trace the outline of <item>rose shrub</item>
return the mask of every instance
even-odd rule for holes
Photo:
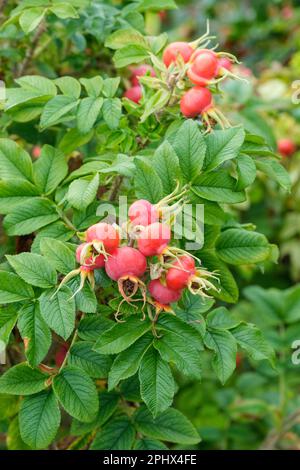
[[[237,352],[241,351],[255,361],[269,361],[270,370],[275,360],[274,351],[257,326],[231,314],[226,306],[239,302],[239,291],[236,279],[241,267],[263,266],[278,259],[278,251],[250,220],[240,223],[233,208],[247,200],[247,194],[259,171],[287,192],[290,187],[288,174],[264,138],[256,135],[241,123],[231,126],[221,109],[224,97],[219,88],[220,80],[237,80],[228,69],[218,63],[218,57],[237,61],[230,53],[209,53],[215,44],[209,30],[196,41],[170,43],[167,34],[154,35],[151,30],[152,14],[176,6],[169,0],[128,2],[122,8],[107,2],[24,1],[15,9],[5,8],[9,17],[1,28],[7,41],[17,32],[16,41],[27,47],[14,74],[10,67],[6,81],[7,91],[0,143],[0,204],[5,240],[0,273],[0,338],[7,346],[7,361],[0,378],[1,410],[8,435],[7,446],[12,449],[45,449],[54,442],[57,448],[80,449],[164,449],[174,443],[186,447],[196,445],[201,438],[196,428],[172,403],[182,376],[200,381],[202,375],[201,358],[209,354],[210,368],[223,385],[235,371]],[[193,229],[178,238],[176,221],[188,204],[195,205],[189,216],[189,228],[203,224],[202,243],[197,243]],[[115,208],[118,220],[113,224],[104,217],[109,204]],[[127,197],[129,208],[124,221],[118,196]],[[203,55],[212,57],[214,64],[208,71],[203,64]],[[200,222],[194,209],[197,203],[205,208]],[[58,53],[63,55],[53,66],[51,59]],[[92,20],[105,23],[98,31]],[[67,58],[70,70],[62,70]],[[7,58],[7,66],[13,63],[12,55]]]

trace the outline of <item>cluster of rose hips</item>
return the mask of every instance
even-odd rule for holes
[[[82,288],[87,277],[93,288],[94,286],[94,270],[104,268],[108,277],[117,282],[119,292],[123,298],[121,302],[133,303],[139,301],[143,301],[143,309],[146,305],[155,308],[157,313],[162,310],[169,311],[171,304],[179,300],[184,289],[188,288],[193,294],[198,294],[207,297],[205,291],[216,287],[208,279],[216,276],[202,268],[196,267],[195,258],[187,252],[175,246],[170,245],[172,235],[170,224],[162,220],[164,209],[166,203],[172,199],[172,194],[155,205],[146,200],[137,200],[130,207],[128,213],[129,220],[122,227],[104,222],[100,222],[88,228],[85,234],[85,242],[79,245],[76,252],[76,260],[81,266],[67,275],[62,282],[67,282],[71,277],[80,274],[81,278],[80,287],[74,295]],[[124,229],[126,233],[126,245],[121,245]],[[140,297],[135,296],[140,293]]]
[[[193,43],[181,42],[175,42],[168,45],[164,50],[162,59],[169,75],[166,80],[168,84],[188,79],[187,86],[193,85],[180,97],[180,108],[183,115],[188,118],[194,118],[200,116],[206,125],[208,130],[211,130],[211,120],[220,124],[222,128],[230,126],[229,122],[221,112],[214,105],[212,93],[209,87],[216,85],[227,77],[241,78],[231,72],[233,63],[237,63],[237,59],[231,54],[224,52],[217,52],[211,49],[206,48],[209,42],[208,32],[203,37]],[[139,79],[145,75],[156,76],[154,69],[149,65],[142,65],[132,70],[131,80],[132,86],[124,94],[125,97],[139,104],[142,97],[142,90]],[[197,47],[205,41],[203,48]]]

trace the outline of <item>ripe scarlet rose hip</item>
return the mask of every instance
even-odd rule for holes
[[[177,60],[180,55],[186,64],[189,60],[194,51],[193,49],[188,43],[184,42],[174,42],[167,46],[163,54],[163,62],[168,68],[170,64],[177,61]]]
[[[180,108],[183,115],[188,118],[193,118],[207,111],[211,108],[213,104],[211,92],[208,89],[196,86],[186,92],[181,99],[180,104]]]
[[[146,256],[151,256],[160,255],[170,242],[171,238],[171,230],[167,225],[157,222],[147,226],[141,233],[138,242],[138,248],[141,253]]]
[[[124,92],[123,96],[128,99],[138,104],[140,101],[142,97],[142,90],[141,86],[137,85],[130,88]]]
[[[124,246],[116,249],[112,252],[107,261],[105,265],[105,269],[108,276],[115,281],[117,281],[121,278],[125,276],[131,276],[139,278],[143,276],[147,268],[147,262],[145,256],[136,249],[131,247]]]
[[[200,86],[204,86],[208,84],[211,80],[215,79],[218,73],[219,67],[219,61],[215,52],[208,50],[204,49],[196,52],[194,57],[193,62],[187,73],[188,76],[193,83]]]
[[[148,74],[152,77],[155,77],[156,75],[155,71],[154,70],[150,65],[144,64],[142,65],[141,65],[132,70],[132,76],[131,81],[133,86],[139,86],[139,78],[147,74]]]
[[[149,202],[149,201],[141,199],[142,200],[135,201],[130,207],[128,213],[129,218],[132,224],[135,225],[147,226],[157,221],[158,217],[157,211],[154,205]]]
[[[166,278],[166,283],[169,288],[175,290],[179,290],[185,288],[188,284],[192,276],[196,274],[195,262],[193,258],[189,256],[182,256],[176,262],[172,263],[172,267],[167,271]]]
[[[159,279],[158,279],[150,281],[148,288],[150,294],[154,300],[163,305],[168,305],[172,303],[176,302],[180,299],[181,295],[182,292],[180,291],[173,290],[163,285]]]
[[[110,251],[118,247],[119,245],[119,232],[112,225],[105,223],[99,223],[92,226],[87,230],[86,235],[86,240],[88,243],[95,242],[102,242],[105,250]]]
[[[296,152],[296,146],[294,142],[290,139],[286,138],[284,139],[280,139],[278,142],[278,150],[281,155],[285,157],[288,157],[292,155]]]

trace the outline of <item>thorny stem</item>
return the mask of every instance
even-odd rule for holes
[[[30,47],[27,51],[24,59],[20,66],[19,70],[17,72],[16,76],[17,78],[23,76],[30,64],[33,58],[34,54],[39,42],[40,38],[46,29],[45,23],[42,21],[36,31],[34,36]]]

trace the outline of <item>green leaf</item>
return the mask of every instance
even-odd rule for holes
[[[244,191],[235,191],[236,184],[236,180],[230,176],[227,172],[220,170],[216,172],[206,173],[199,176],[194,183],[191,189],[198,195],[202,198],[207,200],[216,202],[234,204],[239,203],[245,201],[246,197]]]
[[[112,359],[106,355],[102,355],[97,352],[93,351],[93,342],[78,342],[71,347],[68,363],[78,367],[84,370],[90,377],[97,378],[107,378],[112,363]]]
[[[242,229],[233,229],[235,228],[223,231],[217,240],[216,245],[216,250],[219,257],[226,263],[235,265],[252,264],[261,262],[267,259],[270,253],[270,249],[268,241],[265,236],[259,233]]]
[[[154,439],[142,438],[137,440],[134,446],[134,450],[168,450],[168,447],[166,446],[161,442]]]
[[[89,177],[84,179],[79,179],[74,181],[70,184],[67,196],[68,200],[72,206],[78,209],[83,209],[89,206],[93,201],[96,197],[99,185],[99,177],[98,172],[93,178]]]
[[[237,347],[235,339],[229,331],[223,330],[214,329],[210,329],[206,334],[205,339],[205,343],[207,347],[215,352],[212,362],[213,367],[216,373],[222,384],[224,384],[232,374],[236,367],[236,359]]]
[[[94,291],[91,287],[89,283],[85,283],[85,284],[82,290],[76,294],[75,298],[76,306],[76,310],[78,310],[87,313],[95,313],[97,310],[97,301],[96,296]],[[80,278],[75,278],[67,284],[72,289],[73,294],[77,291],[80,286]]]
[[[176,334],[172,332],[165,331],[159,339],[155,339],[154,346],[159,352],[162,358],[166,361],[175,364],[179,371],[180,371],[185,375],[197,379],[201,379],[201,367],[199,355],[199,351],[190,343],[188,349],[186,346],[186,339],[181,337],[180,334]]]
[[[45,145],[42,149],[40,158],[34,163],[34,170],[35,178],[43,194],[51,194],[57,187],[60,183],[67,175],[68,171],[68,166],[64,154],[59,150],[54,148],[49,145]]]
[[[140,122],[145,122],[147,118],[151,115],[164,109],[168,104],[170,98],[170,94],[169,91],[163,88],[161,88],[155,92],[150,98],[145,101],[145,104],[144,111],[140,119]],[[147,79],[144,76],[143,80]]]
[[[24,342],[26,358],[31,366],[35,367],[41,363],[50,348],[52,339],[50,330],[40,314],[39,304],[33,303],[24,306],[20,312],[18,323],[18,328]]]
[[[154,417],[166,410],[172,403],[175,391],[175,384],[170,367],[167,362],[164,361],[157,350],[153,348],[149,348],[142,359],[139,371],[139,375],[141,394],[143,400]]]
[[[95,77],[87,79],[85,78],[81,78],[80,81],[85,88],[87,93],[90,97],[96,98],[100,95],[103,88],[103,84],[104,82],[102,77],[100,76],[95,76]]]
[[[231,329],[239,325],[240,321],[236,319],[232,316],[231,312],[229,311],[224,307],[220,307],[213,310],[207,315],[206,319],[208,328],[225,329]]]
[[[154,167],[162,182],[164,193],[167,195],[171,193],[175,189],[176,181],[179,177],[180,171],[178,158],[173,148],[167,140],[163,144],[158,147],[154,154],[152,162]]]
[[[55,437],[59,427],[61,418],[59,407],[56,399],[52,391],[44,391],[36,395],[27,397],[22,401],[19,418],[21,436],[24,442],[35,449],[46,449]]]
[[[238,326],[234,329],[231,332],[237,342],[239,346],[247,352],[251,358],[257,361],[264,360],[268,360],[273,366],[275,357],[274,352],[272,348],[267,342],[263,336],[261,332],[255,325],[249,324],[243,324]]]
[[[18,312],[15,306],[14,306],[9,305],[4,307],[0,307],[0,340],[4,342],[6,344],[8,344],[10,337],[12,331],[17,321],[18,316]],[[1,413],[1,408],[0,411]]]
[[[57,90],[55,84],[49,79],[45,77],[32,75],[28,76],[23,76],[14,80],[25,90],[34,92],[38,95],[43,96],[47,96],[49,97],[57,95]]]
[[[24,11],[21,15],[19,19],[19,22],[21,27],[23,31],[27,34],[31,32],[38,27],[38,26],[43,19],[45,15],[46,11],[46,9],[42,7],[32,7],[34,8],[29,8]]]
[[[119,123],[122,115],[122,104],[120,99],[118,98],[106,98],[103,103],[102,110],[103,117],[105,121],[109,128],[113,130],[118,128],[119,127]]]
[[[47,238],[64,241],[68,241],[74,236],[75,232],[69,229],[63,221],[59,221],[51,224],[40,230],[36,236],[33,243],[31,247],[31,252],[39,254],[40,252],[40,245],[43,238]]]
[[[161,330],[161,335],[166,330],[178,335],[185,340],[186,344],[193,344],[194,348],[195,348],[199,351],[203,351],[203,345],[202,338],[199,332],[194,328],[175,316],[165,315],[161,315],[157,323],[157,327]]]
[[[200,174],[204,161],[206,148],[206,144],[197,124],[194,120],[189,120],[185,121],[177,131],[173,146],[178,157],[181,170],[186,181],[192,181]]]
[[[251,157],[247,155],[242,154],[238,156],[236,162],[238,179],[235,190],[240,191],[251,185],[255,181],[256,175],[256,167],[254,161]]]
[[[259,317],[263,320],[263,325],[267,327],[278,326],[281,324],[282,320],[284,305],[284,297],[282,296],[282,292],[276,289],[270,289],[266,290],[261,287],[257,286],[250,286],[243,290],[245,298],[249,300],[253,303],[254,307],[254,312],[259,312]]]
[[[0,271],[0,304],[5,304],[22,301],[30,299],[34,297],[34,292],[31,286],[24,282],[20,277],[13,273],[4,271]]]
[[[79,16],[76,10],[71,4],[72,3],[55,3],[50,9],[58,18],[64,19],[71,18],[75,18],[73,19],[79,18]]]
[[[54,81],[55,83],[59,88],[63,94],[64,95],[72,98],[76,100],[80,97],[81,91],[81,86],[78,80],[70,76],[65,76],[58,78]]]
[[[31,198],[39,195],[40,193],[37,187],[32,184],[28,181],[16,178],[12,179],[8,179],[4,181],[0,181],[0,214],[7,214],[11,212],[14,208],[20,204],[25,203]]]
[[[274,158],[264,157],[266,158],[257,158],[255,162],[257,169],[261,171],[271,178],[275,180],[284,190],[289,191],[291,190],[291,181],[290,176],[286,169]]]
[[[18,178],[19,179],[27,180],[32,182],[33,180],[32,162],[29,154],[13,141],[8,139],[0,139],[0,178],[5,180]]]
[[[108,37],[105,42],[105,47],[116,50],[124,47],[130,45],[136,45],[147,46],[146,40],[142,34],[136,30],[131,28],[126,29],[121,29],[116,31],[109,36]]]
[[[43,130],[54,125],[59,123],[59,122],[71,120],[73,116],[69,113],[75,112],[75,108],[78,106],[78,101],[73,98],[68,96],[58,95],[50,100],[46,105],[43,110],[41,117],[40,124],[41,129]]]
[[[155,10],[153,11],[170,10],[178,8],[174,0],[140,0],[138,9],[140,11]]]
[[[31,253],[20,253],[22,254],[11,256],[13,255],[7,255],[6,257],[8,261],[13,268],[16,272],[23,280],[29,284],[39,287],[44,288],[49,288],[56,284],[57,280],[56,272],[49,264],[44,257],[40,255]]]
[[[53,238],[43,237],[40,242],[40,251],[51,265],[59,272],[66,275],[71,271],[75,269],[75,253],[67,244],[63,242]]]
[[[61,370],[59,374],[53,379],[53,389],[58,399],[65,410],[73,417],[83,422],[88,422],[94,419],[98,411],[99,403],[96,388],[92,380],[83,370],[73,366],[67,366]]]
[[[105,425],[96,435],[94,440],[90,448],[92,450],[130,450],[133,444],[135,436],[135,430],[130,421],[128,417],[123,416],[113,419]]]
[[[44,292],[40,298],[40,304],[41,314],[48,326],[52,329],[60,336],[66,340],[70,337],[75,325],[75,301],[72,297],[72,291],[67,286],[63,286],[56,294],[56,289],[52,289]]]
[[[46,380],[50,377],[36,369],[33,369],[25,363],[21,363],[7,370],[0,378],[0,393],[5,393],[15,395],[29,395],[37,393],[46,388]]]
[[[105,390],[101,390],[99,394],[99,411],[97,419],[98,424],[101,426],[112,416],[117,407],[119,399],[120,398],[118,393],[116,392],[109,392]]]
[[[163,195],[163,189],[161,180],[156,172],[153,167],[141,160],[135,159],[136,168],[136,172],[134,180],[135,182],[135,186],[136,196],[142,199],[145,199],[152,203],[157,203],[162,199]]]
[[[56,210],[55,205],[49,200],[41,198],[33,198],[24,203],[20,204],[11,212],[5,217],[3,225],[6,231],[9,236],[24,235],[30,234],[51,223],[60,218]]]
[[[87,97],[88,98],[83,98],[80,102],[77,112],[77,126],[80,132],[84,134],[90,132],[94,125],[98,117],[102,107],[103,103],[103,98],[99,98]]]
[[[101,315],[86,315],[80,322],[78,326],[78,334],[81,339],[88,341],[96,341],[99,337],[102,334],[106,331],[112,328],[115,323],[111,320],[105,318]]]
[[[207,151],[205,162],[206,171],[212,170],[216,168],[226,161],[237,157],[245,138],[245,133],[242,127],[232,127],[232,128],[221,130],[217,130],[210,134],[206,137]]]
[[[196,444],[200,442],[200,436],[194,427],[186,417],[182,413],[175,409],[171,408],[165,411],[156,418],[152,418],[151,413],[144,407],[140,407],[134,416],[135,423],[139,432],[149,437],[182,444]]]
[[[103,82],[103,88],[102,92],[105,97],[108,98],[113,98],[116,94],[118,90],[118,88],[120,84],[120,77],[114,77],[112,78],[106,78]]]
[[[139,63],[147,59],[149,55],[148,49],[141,45],[137,44],[130,44],[117,50],[115,54],[113,59],[116,67],[119,68],[125,67],[131,64]]]
[[[62,138],[59,143],[59,148],[66,154],[70,154],[75,150],[90,142],[94,134],[94,131],[90,131],[89,133],[85,134],[81,134],[77,128],[72,128],[68,130],[70,131],[65,132]]]
[[[95,345],[94,349],[99,352],[103,354],[116,354],[126,349],[130,346],[148,331],[150,330],[151,326],[150,322],[147,320],[141,321],[141,318],[135,316],[131,316],[123,323],[118,323],[114,325],[111,329],[103,333],[98,340]]]
[[[118,154],[109,167],[101,169],[100,172],[105,174],[108,173],[113,173],[115,172],[121,175],[127,176],[128,177],[132,177],[134,174],[136,168],[134,162],[133,158],[126,155],[120,154]]]
[[[120,381],[132,376],[137,372],[143,356],[153,342],[153,335],[149,332],[144,335],[128,348],[117,356],[114,361],[108,376],[108,390],[112,390],[117,386]]]

